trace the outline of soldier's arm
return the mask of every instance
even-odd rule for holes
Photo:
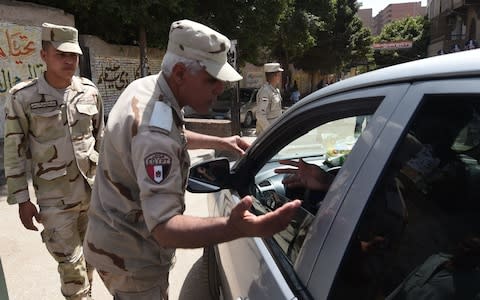
[[[269,237],[278,232],[286,228],[294,216],[298,208],[301,204],[300,200],[294,200],[285,204],[276,210],[260,216],[256,216],[249,211],[253,201],[251,196],[245,196],[241,200],[233,209],[229,217],[204,218],[179,214],[172,217],[166,221],[156,225],[152,231],[152,235],[161,247],[176,248],[197,248],[229,241],[243,237]]]
[[[103,138],[104,132],[105,123],[104,122],[104,109],[103,100],[99,91],[97,89],[96,99],[97,97],[97,107],[98,113],[95,117],[94,122],[94,131],[93,133],[96,141],[95,144],[95,150],[100,153],[100,149]]]
[[[187,130],[185,130],[185,134],[187,138],[187,145],[188,149],[215,149],[228,151],[236,154],[243,155],[245,151],[251,144],[246,140],[237,135],[228,137],[221,137],[208,135],[195,132]]]
[[[28,136],[29,124],[22,102],[17,99],[18,95],[14,94],[6,100],[5,111],[6,116],[5,125],[4,148],[4,162],[8,191],[7,203],[11,204],[22,203],[29,201],[28,187],[26,169],[26,164],[29,154]]]
[[[258,93],[257,96],[257,109],[256,114],[257,122],[264,128],[266,128],[269,124],[267,117],[267,115],[269,108],[269,96],[267,90],[263,88],[261,88]]]

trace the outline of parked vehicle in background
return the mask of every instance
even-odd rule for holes
[[[189,107],[184,108],[185,117],[196,118],[230,119],[231,119],[231,109],[234,103],[236,88],[228,88],[219,96],[210,109],[209,114],[199,114]],[[239,88],[240,122],[244,128],[253,126],[256,120],[256,96],[258,89],[256,88]]]
[[[192,166],[188,186],[189,192],[207,192],[210,216],[227,216],[244,195],[254,196],[252,212],[258,215],[274,210],[287,201],[298,198],[303,200],[302,207],[287,229],[269,238],[244,238],[205,248],[204,253],[208,261],[210,289],[213,299],[396,299],[397,292],[410,292],[402,287],[402,282],[414,280],[409,274],[422,274],[413,272],[442,253],[455,254],[461,241],[472,236],[477,239],[477,247],[468,262],[468,272],[455,267],[454,256],[444,256],[442,262],[449,262],[448,269],[440,266],[442,278],[450,278],[449,272],[460,272],[448,289],[436,289],[436,285],[422,284],[420,288],[427,286],[437,295],[449,291],[442,299],[460,299],[464,295],[480,295],[480,285],[466,283],[471,276],[479,276],[478,243],[480,235],[480,67],[474,63],[480,56],[480,50],[472,50],[415,61],[370,72],[332,84],[307,96],[289,109],[266,132],[256,139],[244,156],[233,164],[222,158]],[[280,160],[297,160],[301,159],[335,176],[333,183],[324,191],[285,187],[282,181],[286,175],[275,173],[275,168],[288,168]]]
[[[239,92],[240,112],[240,122],[243,127],[250,127],[254,124],[256,120],[257,104],[257,88],[240,88]],[[226,90],[222,95],[219,96],[217,101],[213,104],[212,108],[213,116],[225,119],[232,119],[232,114],[231,109],[233,105],[233,101],[236,97],[235,92],[237,91],[234,88]]]

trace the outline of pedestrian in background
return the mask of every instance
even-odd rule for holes
[[[295,80],[294,83],[290,97],[290,100],[292,104],[293,104],[297,103],[300,99],[301,94],[300,93],[298,89],[297,83]]]
[[[94,265],[110,293],[117,299],[168,299],[168,277],[174,261],[175,248],[198,248],[247,236],[269,236],[285,228],[301,203],[294,200],[271,213],[258,217],[248,211],[252,204],[252,197],[246,196],[233,208],[230,217],[205,218],[183,215],[185,208],[185,190],[189,174],[190,160],[187,149],[215,148],[243,154],[249,144],[238,136],[222,137],[209,136],[185,130],[182,108],[188,105],[198,112],[206,113],[214,100],[223,92],[225,81],[235,82],[243,78],[227,63],[227,53],[230,47],[230,39],[202,24],[187,20],[172,22],[166,54],[163,59],[160,73],[133,81],[123,92],[112,109],[107,123],[98,174],[95,183],[89,215],[89,222],[84,245],[85,255],[90,264]]]
[[[267,63],[263,65],[266,78],[266,82],[259,90],[256,97],[257,108],[256,115],[257,120],[256,123],[256,132],[257,136],[263,132],[275,121],[282,115],[282,99],[280,91],[278,87],[281,82],[283,69],[281,68],[279,63]]]
[[[42,27],[42,49],[40,55],[46,66],[46,71],[37,78],[15,85],[10,91],[11,97],[6,101],[5,108],[6,115],[4,145],[4,161],[8,190],[8,204],[18,204],[20,220],[26,229],[37,231],[33,218],[44,226],[41,236],[49,252],[58,263],[62,293],[66,299],[89,299],[93,269],[87,266],[83,254],[82,245],[87,223],[87,213],[98,160],[98,153],[103,133],[103,103],[97,88],[90,80],[74,76],[82,52],[78,42],[78,31],[72,27],[44,23]],[[31,176],[39,209],[30,200],[27,179],[28,175]],[[27,162],[31,158],[31,169],[27,169]]]

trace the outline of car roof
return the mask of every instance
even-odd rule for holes
[[[431,79],[480,76],[480,49],[476,49],[436,56],[404,63],[368,72],[340,81],[316,91],[304,98],[317,98],[348,91],[355,89],[381,85],[407,82],[420,81]]]

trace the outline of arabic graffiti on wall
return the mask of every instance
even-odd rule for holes
[[[1,120],[0,133],[3,138],[4,105],[8,95],[8,91],[16,84],[22,81],[34,78],[43,72],[44,68],[44,64],[40,57],[41,41],[41,28],[33,26],[25,26],[8,23],[0,23],[0,116]]]
[[[43,71],[43,63],[40,57],[41,39],[41,28],[32,26],[24,26],[8,23],[0,23],[0,96],[4,96],[12,86],[21,81],[37,77],[38,74]]]
[[[92,80],[97,86],[104,101],[105,114],[109,113],[113,105],[127,85],[136,79],[140,78],[140,60],[136,58],[120,57],[107,57],[97,56],[93,58],[92,73]],[[150,59],[148,62],[148,73],[149,75],[158,73],[160,70],[161,60]]]

